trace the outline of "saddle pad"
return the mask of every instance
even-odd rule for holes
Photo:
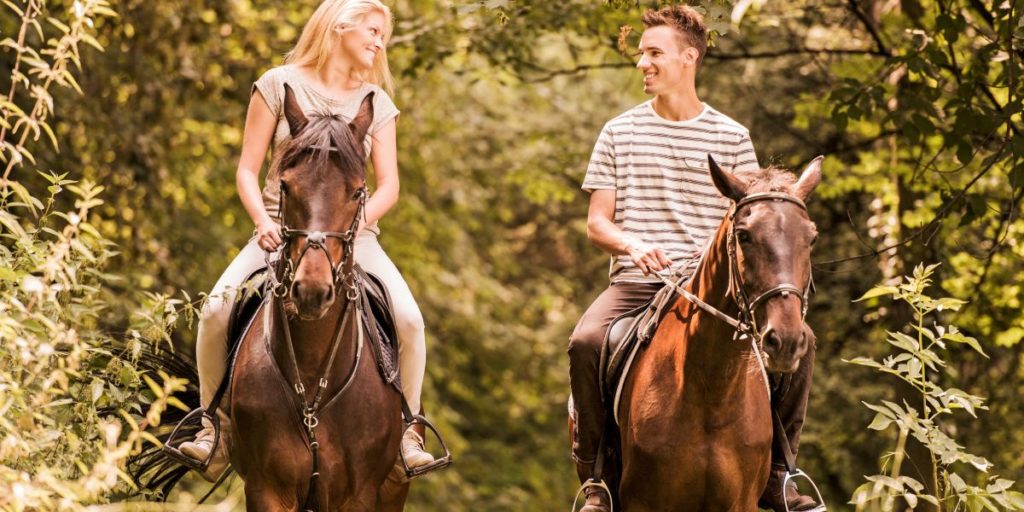
[[[358,294],[362,301],[363,321],[378,368],[385,381],[399,386],[398,375],[397,339],[395,323],[392,313],[389,295],[382,281],[378,278],[356,266],[357,282],[363,293]],[[263,286],[267,271],[267,267],[261,267],[250,274],[243,283],[235,299],[229,322],[228,334],[229,352],[233,350],[244,336],[262,304],[267,292]]]
[[[259,309],[264,297],[264,286],[267,268],[263,266],[253,271],[243,282],[236,296],[229,319],[228,328],[228,347],[229,353],[233,351],[234,347],[239,343]]]
[[[393,384],[400,390],[400,386],[398,366],[398,341],[395,321],[388,292],[382,280],[356,265],[355,270],[363,291],[360,295],[363,301],[363,322],[366,327],[370,344],[382,377],[387,382]]]

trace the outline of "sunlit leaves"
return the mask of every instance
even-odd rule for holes
[[[6,510],[82,510],[86,505],[105,502],[116,485],[130,484],[121,466],[143,439],[156,440],[141,431],[133,413],[155,422],[167,405],[176,405],[170,394],[183,388],[183,381],[160,373],[160,384],[135,368],[138,351],[99,321],[102,314],[109,314],[109,286],[114,280],[103,271],[117,252],[93,225],[105,189],[88,180],[69,180],[66,173],[39,170],[27,176],[42,179],[46,185],[34,193],[12,174],[0,186],[0,389],[0,509]],[[13,69],[12,88],[20,88],[36,103],[25,111],[9,100],[0,105],[3,148],[8,173],[16,165],[36,162],[26,142],[47,135],[51,150],[59,150],[58,135],[45,120],[56,113],[54,98],[48,93],[51,83],[77,89],[77,82],[71,72],[81,70],[77,48],[78,42],[95,43],[83,31],[93,27],[92,16],[113,14],[102,0],[74,1],[70,18],[47,18],[47,29],[58,33],[45,42],[37,19],[44,2],[32,0],[20,5],[5,0],[6,6],[23,16],[23,34],[37,32],[41,40],[3,40],[3,46],[17,54],[29,68],[27,74]],[[142,387],[143,379],[154,385],[148,390]],[[53,15],[70,16],[56,7]],[[157,344],[159,337],[143,341]],[[19,97],[13,89],[7,97]]]
[[[875,475],[866,477],[869,482],[856,489],[850,503],[857,505],[857,510],[894,510],[897,497],[914,509],[921,499],[933,504],[945,503],[951,507],[966,505],[968,510],[979,510],[990,507],[992,503],[1009,504],[1023,496],[1010,490],[1013,481],[999,479],[984,488],[968,485],[953,465],[958,463],[967,464],[982,472],[988,472],[993,464],[983,457],[969,453],[951,437],[952,415],[961,409],[975,419],[978,409],[987,409],[983,398],[954,387],[943,387],[937,384],[937,373],[947,367],[948,348],[954,344],[965,344],[984,356],[978,340],[961,333],[955,325],[926,324],[925,320],[949,311],[959,310],[966,302],[951,298],[932,298],[926,294],[938,265],[918,265],[910,276],[897,286],[878,286],[866,293],[860,300],[892,296],[894,301],[902,301],[912,309],[914,317],[909,332],[889,332],[887,340],[893,351],[880,363],[868,357],[854,358],[846,362],[872,368],[880,372],[897,377],[915,390],[922,402],[913,405],[882,400],[880,404],[864,402],[865,406],[876,413],[868,428],[881,432],[895,426],[900,436],[893,457],[900,462],[905,456],[905,439],[910,437],[918,441],[930,452],[936,470],[934,477],[944,482],[936,494],[927,493],[922,484],[899,474],[895,466],[891,475]]]

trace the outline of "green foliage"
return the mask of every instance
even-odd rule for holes
[[[868,476],[867,482],[855,490],[851,502],[860,510],[895,511],[899,497],[913,510],[921,500],[946,510],[1024,510],[1024,494],[1010,490],[1013,481],[991,476],[982,486],[970,485],[955,469],[967,464],[982,472],[988,472],[993,465],[985,458],[969,453],[949,435],[954,424],[950,416],[961,410],[977,419],[976,411],[987,409],[983,398],[959,389],[940,385],[937,376],[947,370],[948,346],[965,345],[985,357],[978,340],[960,332],[955,325],[925,324],[945,311],[958,311],[966,303],[954,298],[932,298],[925,292],[933,283],[932,276],[938,265],[918,265],[906,281],[896,286],[881,285],[870,290],[858,300],[866,300],[889,296],[908,305],[913,311],[913,322],[902,331],[889,331],[887,341],[893,351],[880,362],[870,357],[859,357],[846,362],[872,368],[881,373],[895,376],[913,388],[921,400],[920,404],[896,403],[887,400],[864,404],[876,414],[868,428],[881,431],[895,426],[899,433],[895,449],[884,457],[891,473]],[[906,456],[907,435],[923,444],[931,454],[934,470],[932,477],[940,494],[926,492],[925,484],[899,472]]]
[[[162,411],[180,403],[170,395],[183,388],[181,381],[165,374],[147,375],[136,367],[143,343],[159,343],[175,320],[166,314],[179,304],[152,295],[152,303],[163,302],[165,314],[140,319],[135,329],[121,337],[112,334],[107,323],[109,286],[118,277],[104,272],[115,254],[114,244],[98,231],[96,210],[102,206],[104,188],[89,181],[68,180],[68,173],[38,172],[46,184],[44,195],[38,196],[12,177],[15,169],[24,174],[36,162],[31,147],[43,132],[54,150],[58,140],[48,122],[56,113],[51,86],[80,90],[69,64],[81,70],[79,44],[98,45],[91,32],[96,19],[114,14],[105,1],[80,1],[47,9],[44,1],[30,0],[23,3],[5,2],[6,7],[22,18],[19,39],[5,39],[0,45],[16,55],[6,101],[0,105],[3,147],[0,156],[7,164],[0,192],[0,438],[0,510],[81,510],[88,504],[106,502],[112,489],[131,483],[123,471],[124,460],[146,440],[156,442],[140,425],[140,420],[157,425]],[[26,110],[17,106],[24,100],[34,105]],[[72,205],[61,209],[61,198]]]
[[[817,294],[808,317],[819,337],[814,389],[799,461],[829,496],[849,496],[871,472],[884,442],[870,430],[849,428],[878,414],[855,403],[902,403],[873,369],[840,362],[868,354],[884,365],[882,334],[907,324],[897,307],[866,308],[849,300],[924,258],[944,264],[932,277],[944,293],[970,300],[953,314],[961,335],[976,338],[989,360],[964,343],[948,342],[941,375],[972,394],[988,396],[989,413],[958,424],[956,434],[1013,480],[1021,480],[1024,412],[1024,286],[1018,284],[1024,253],[1024,225],[1019,216],[1024,167],[1020,127],[1022,16],[1015,2],[906,0],[896,3],[790,1],[699,2],[721,29],[697,79],[701,99],[750,128],[761,162],[795,166],[826,153],[825,178],[809,208],[822,236],[815,252]],[[632,60],[616,47],[622,25],[636,29],[627,43],[635,47],[641,11],[664,0],[471,1],[395,0],[396,30],[388,51],[395,73],[402,197],[383,220],[382,244],[404,273],[425,315],[429,349],[425,404],[456,453],[457,465],[413,484],[410,510],[562,510],[570,502],[576,484],[565,441],[566,340],[576,319],[606,282],[607,257],[586,241],[586,196],[578,187],[601,124],[644,99]],[[76,305],[86,329],[112,339],[172,340],[179,350],[191,350],[191,329],[169,330],[167,322],[188,320],[191,309],[167,297],[184,288],[194,296],[209,289],[252,231],[233,181],[250,84],[291,48],[316,1],[109,0],[118,18],[98,15],[80,31],[99,42],[63,59],[83,94],[55,78],[47,93],[61,112],[38,120],[38,140],[30,122],[5,132],[3,155],[13,155],[23,134],[31,156],[13,167],[6,200],[21,229],[30,232],[39,224],[60,234],[69,222],[54,214],[43,223],[51,191],[50,168],[91,192],[103,187],[85,222],[114,245],[84,245],[103,262],[83,264],[77,251],[70,264],[96,270],[84,299],[102,301],[103,309]],[[45,39],[29,24],[29,47],[54,70],[58,64],[45,51],[67,34],[45,17],[75,27],[74,2],[53,0],[38,18]],[[15,70],[22,15],[0,16],[2,69]],[[0,106],[9,125],[32,113],[38,91],[19,86],[12,102]],[[62,184],[49,209],[62,215],[78,214],[79,195]],[[18,273],[0,265],[0,280],[8,290],[26,274]],[[16,67],[35,81],[31,65]],[[130,363],[131,350],[114,352]]]

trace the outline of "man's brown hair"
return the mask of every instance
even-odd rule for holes
[[[642,23],[645,29],[657,26],[669,26],[675,28],[680,35],[681,49],[691,46],[698,50],[699,55],[697,61],[698,65],[701,64],[707,48],[708,31],[702,15],[692,8],[685,5],[671,5],[657,10],[649,9],[642,15]]]

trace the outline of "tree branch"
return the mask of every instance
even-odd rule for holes
[[[872,49],[846,48],[809,48],[803,47],[761,52],[717,53],[708,53],[704,58],[716,61],[726,61],[756,59],[770,59],[788,56],[809,54],[816,55],[828,54],[833,55],[866,55],[888,57],[888,55]],[[547,81],[559,76],[572,75],[596,69],[606,69],[629,68],[635,67],[635,63],[627,61],[587,64],[580,64],[571,68],[559,69],[548,69],[530,63],[528,67],[541,72],[540,76],[523,79],[524,83],[537,83]]]
[[[848,0],[848,4],[851,10],[863,24],[875,42],[878,48],[877,52],[882,55],[889,57],[893,56],[891,51],[884,42],[873,22],[860,8],[856,0]]]
[[[928,223],[910,235],[899,241],[876,250],[854,256],[821,262],[815,265],[832,265],[870,257],[875,257],[904,245],[925,235],[931,231],[927,236],[927,240],[931,239],[937,231],[941,223],[954,207],[968,192],[974,185],[979,180],[991,170],[1000,159],[995,158],[978,173],[952,198],[947,202],[943,206]],[[1002,154],[1008,146],[1008,141],[1004,141],[997,153]]]

